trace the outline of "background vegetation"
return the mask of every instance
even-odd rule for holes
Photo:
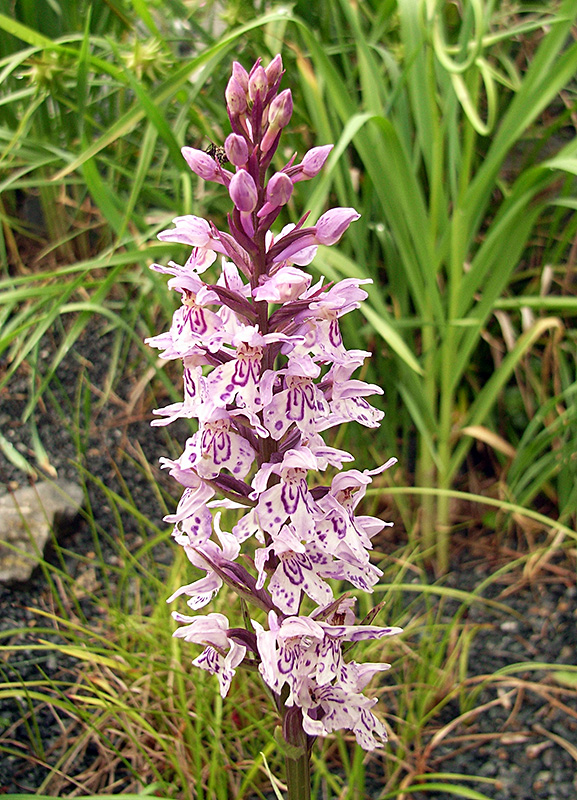
[[[308,206],[314,219],[330,204],[356,207],[363,216],[336,252],[321,252],[313,267],[333,280],[346,276],[373,277],[369,301],[345,333],[349,346],[373,350],[369,379],[384,387],[385,422],[376,436],[342,431],[361,464],[372,467],[397,454],[401,466],[372,491],[369,503],[397,519],[397,540],[383,544],[383,581],[375,600],[387,599],[387,621],[407,628],[406,637],[386,654],[397,688],[380,687],[390,708],[393,746],[379,764],[384,798],[427,789],[428,760],[443,708],[457,697],[460,715],[480,710],[477,682],[466,675],[473,630],[462,621],[469,605],[488,602],[487,587],[503,572],[518,570],[526,581],[558,562],[574,570],[577,504],[576,192],[577,146],[575,138],[576,10],[572,0],[525,7],[498,0],[451,2],[400,0],[200,3],[182,0],[0,0],[0,391],[6,397],[15,378],[26,374],[29,388],[22,420],[31,430],[31,450],[22,455],[0,431],[0,449],[23,473],[53,476],[50,446],[37,423],[39,409],[49,405],[57,370],[87,334],[114,339],[98,406],[128,385],[146,413],[179,393],[177,382],[141,341],[167,327],[174,302],[148,264],[181,258],[182,250],[154,239],[176,214],[193,213],[222,223],[227,201],[219,187],[203,186],[184,168],[179,147],[221,143],[229,131],[222,97],[233,58],[247,66],[281,52],[296,105],[283,156],[329,142],[337,143],[322,179],[298,187],[293,211]],[[149,789],[177,798],[249,797],[279,771],[270,726],[262,717],[260,688],[247,677],[223,707],[211,680],[189,672],[189,657],[170,637],[164,596],[186,566],[178,561],[165,568],[156,557],[170,533],[154,526],[127,492],[121,496],[100,486],[117,515],[120,567],[102,569],[110,575],[98,625],[87,621],[65,568],[43,565],[58,604],[39,627],[38,650],[57,648],[77,665],[61,684],[39,677],[35,684],[4,681],[3,696],[26,697],[31,758],[54,765],[40,790],[60,794]],[[444,580],[463,532],[494,544],[514,540],[513,554],[487,582],[460,592]],[[316,755],[316,787],[330,797],[363,797],[366,765],[345,739],[337,739]],[[72,413],[60,415],[78,443],[79,476],[92,486],[99,481],[82,446],[92,407],[80,383]],[[35,722],[39,707],[69,721],[57,759],[46,752]],[[137,518],[144,540],[136,553],[122,542],[125,515]],[[145,459],[141,468],[153,485],[160,481],[155,461]],[[60,631],[60,644],[41,642],[41,625]],[[462,779],[435,778],[473,798]],[[77,771],[90,746],[98,752],[85,772]],[[169,491],[159,489],[159,505],[175,503]],[[449,624],[442,615],[445,600],[454,603]],[[104,535],[92,522],[95,543]]]

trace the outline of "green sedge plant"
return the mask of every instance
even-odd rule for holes
[[[417,485],[441,490],[422,501],[418,525],[425,549],[435,557],[440,573],[448,569],[451,522],[446,491],[456,484],[474,442],[482,437],[499,400],[525,356],[545,338],[561,334],[565,318],[571,323],[577,307],[564,276],[575,231],[574,189],[577,149],[571,131],[570,100],[577,63],[577,47],[570,36],[577,12],[571,1],[508,16],[505,9],[493,1],[464,3],[461,17],[454,18],[456,7],[432,1],[353,5],[335,0],[324,4],[325,37],[340,23],[340,35],[330,50],[306,25],[296,23],[301,90],[321,142],[341,135],[332,159],[332,178],[312,198],[313,209],[322,208],[330,189],[342,204],[359,199],[365,227],[352,242],[350,255],[327,253],[320,269],[375,278],[364,313],[370,327],[381,336],[394,365],[384,373],[387,442],[398,441],[406,464],[410,459],[412,425],[417,431],[415,474]],[[535,316],[494,367],[483,362],[484,339],[490,336],[495,312],[509,300],[518,311],[529,304]],[[549,263],[555,276],[550,294],[541,291],[540,276]],[[545,125],[544,113],[553,114],[554,123]],[[520,50],[519,39],[527,42],[526,53]],[[349,170],[341,156],[349,152]]]

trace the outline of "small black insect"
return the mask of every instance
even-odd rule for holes
[[[214,143],[210,143],[208,147],[205,150],[206,153],[214,159],[221,165],[227,163],[228,161],[224,147],[215,145]]]

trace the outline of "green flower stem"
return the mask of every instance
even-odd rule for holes
[[[285,759],[287,787],[288,789],[287,800],[311,800],[311,790],[310,757],[309,753],[307,749],[297,758],[293,758],[287,755]]]
[[[303,728],[302,721],[302,712],[293,707],[286,709],[286,685],[280,699],[284,706],[283,733],[278,728],[278,738],[282,743],[285,755],[286,777],[288,791],[287,800],[311,800],[310,746],[310,741]]]

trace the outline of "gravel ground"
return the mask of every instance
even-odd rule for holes
[[[484,709],[447,733],[446,739],[432,751],[429,768],[435,771],[460,774],[466,776],[477,775],[495,780],[493,785],[467,781],[466,785],[496,800],[560,800],[577,797],[577,697],[568,697],[549,671],[528,668],[518,670],[481,691],[476,706]],[[563,670],[564,665],[577,665],[577,623],[575,586],[557,582],[518,589],[503,600],[520,618],[497,618],[479,605],[471,609],[468,620],[473,625],[483,625],[474,638],[468,664],[468,676],[488,675],[515,663],[553,663]],[[463,570],[450,575],[456,588],[473,588],[472,575]],[[462,712],[456,700],[445,708],[443,722],[448,725]],[[441,799],[447,796],[444,792],[413,794],[416,800],[433,797]],[[484,595],[497,597],[507,586],[496,584]],[[484,569],[475,577],[485,577]]]
[[[460,782],[496,800],[560,800],[577,797],[577,700],[546,671],[525,669],[482,689],[476,706],[483,709],[451,728],[451,724],[463,711],[456,700],[446,706],[437,727],[448,726],[446,734],[430,752],[427,761],[429,771],[484,776],[495,783]],[[519,615],[506,617],[479,605],[469,610],[468,623],[479,626],[469,657],[469,676],[485,675],[516,662],[577,664],[576,582],[562,568],[529,586],[515,590],[503,600]],[[122,495],[115,465],[121,465],[122,476],[139,508],[160,524],[159,503],[146,477],[136,465],[140,447],[151,465],[168,450],[163,429],[150,429],[147,416],[137,403],[128,416],[125,412],[132,385],[127,384],[114,403],[109,403],[92,422],[85,450],[90,471]],[[26,727],[27,703],[4,697],[0,690],[0,743],[9,744],[12,752],[0,756],[0,793],[29,792],[38,789],[47,773],[44,767],[34,764],[24,742],[37,735],[48,750],[61,732],[49,712],[40,713],[37,732]],[[35,616],[30,608],[50,609],[52,602],[43,576],[37,573],[26,587],[0,587],[0,631],[3,645],[25,644],[34,640]],[[84,370],[96,399],[105,374],[110,337],[93,330],[83,336],[74,353],[58,372],[59,385],[54,398],[66,410],[66,390],[74,397],[79,373]],[[39,434],[60,477],[78,481],[75,444],[51,407],[40,410],[37,419]],[[22,651],[11,656],[0,652],[0,682],[37,679],[39,669],[53,679],[65,676],[74,663],[51,651],[40,656]],[[27,428],[18,424],[27,397],[27,375],[21,374],[0,397],[0,423],[3,433],[28,457],[30,444]],[[473,589],[488,573],[488,562],[465,551],[449,578],[449,584],[461,589]],[[87,487],[94,515],[104,530],[115,530],[116,521],[105,496],[89,481]],[[62,544],[71,551],[85,555],[95,546],[87,525],[81,523]],[[27,479],[0,454],[0,481],[14,487]],[[367,797],[377,798],[383,789],[378,757],[370,763]],[[124,519],[126,542],[139,541],[142,531],[131,517]],[[484,596],[498,598],[511,587],[507,582],[493,583]],[[410,794],[416,800],[454,796],[433,789]],[[176,440],[184,441],[185,429],[171,428]],[[66,566],[71,571],[80,569],[79,561],[71,557]],[[6,631],[26,628],[30,632],[6,637]],[[104,557],[112,560],[115,552],[104,543]],[[167,545],[166,554],[158,557],[170,559],[171,548]],[[444,612],[450,618],[451,606],[447,603]],[[87,606],[86,614],[97,613]],[[83,756],[90,761],[90,750]]]

